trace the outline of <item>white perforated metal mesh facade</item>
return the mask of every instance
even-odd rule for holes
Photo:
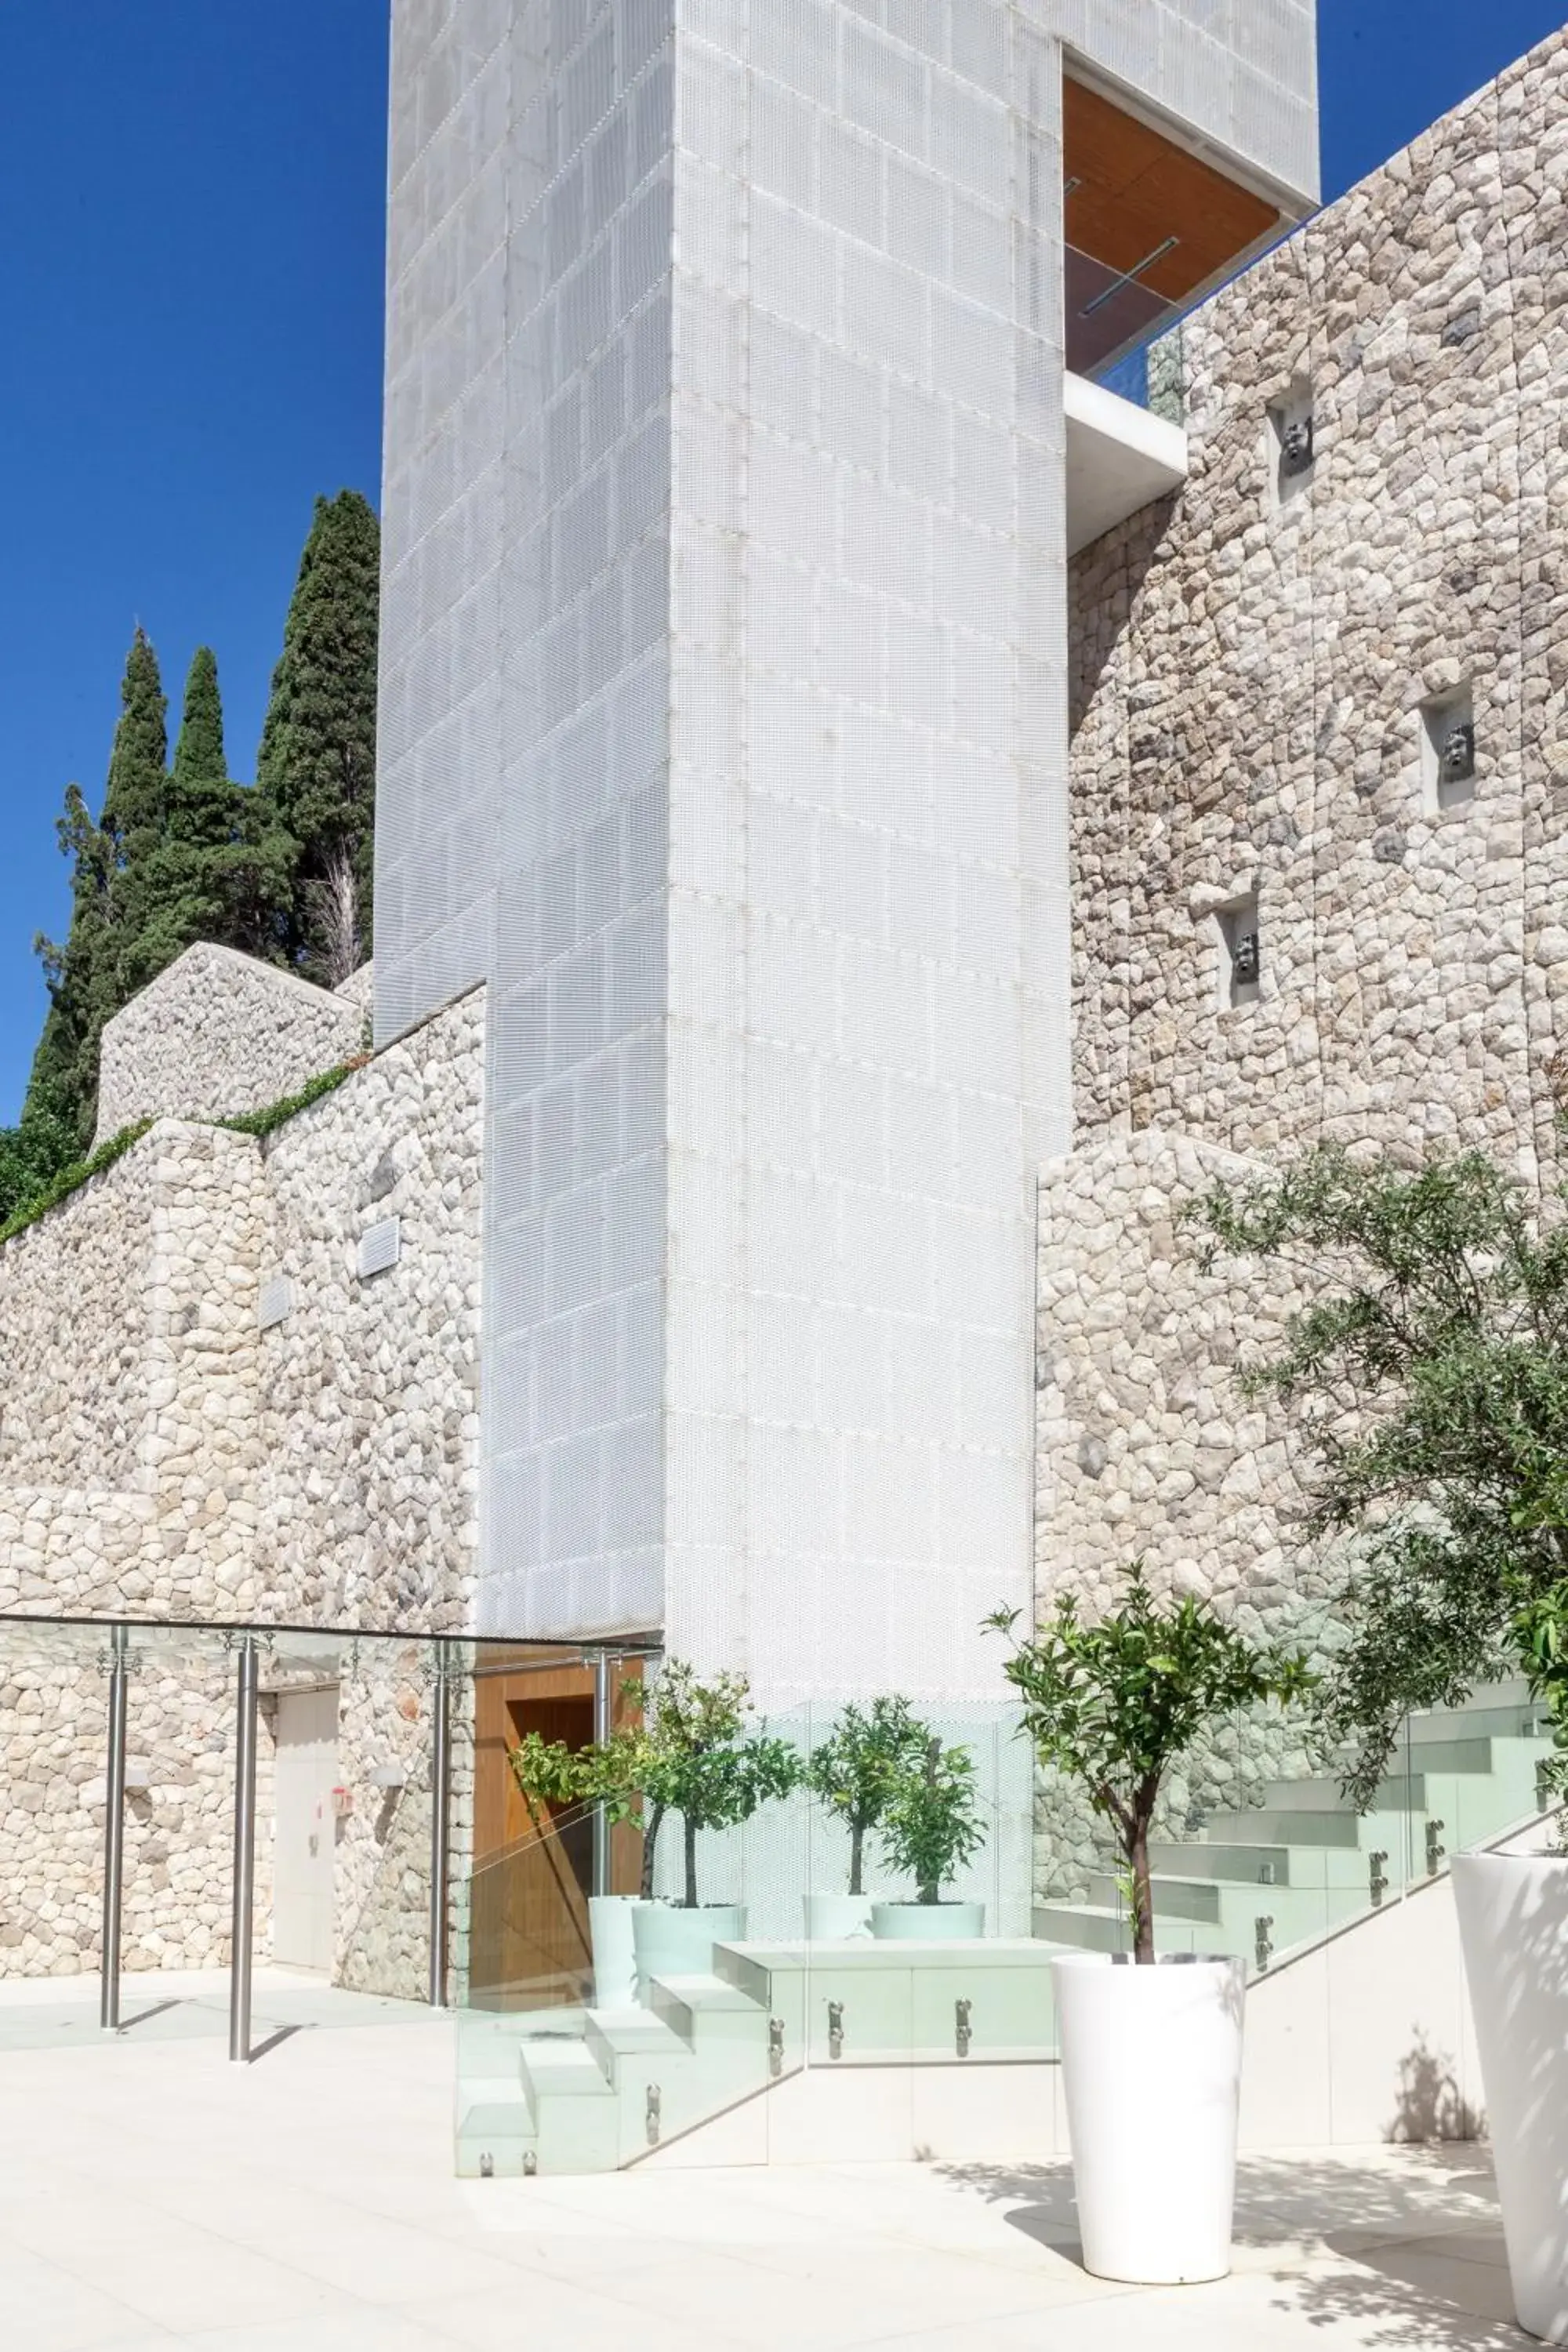
[[[378,979],[377,1031],[394,1032],[483,971],[489,972],[484,1328],[484,1623],[497,1629],[656,1626],[660,1618],[665,943],[673,0],[400,0],[395,15],[384,721],[377,890],[389,927]]]
[[[1315,202],[1320,189],[1317,100],[1316,0],[1024,0],[1024,14],[1060,37],[1071,49],[1229,153],[1250,164],[1299,198]]]
[[[1053,46],[989,0],[858,13],[826,0],[692,11],[679,60],[672,646],[667,1616],[676,1649],[745,1663],[770,1691],[853,1685],[977,1692],[996,1674],[977,1630],[984,1612],[1027,1592],[1031,1360],[1027,1170],[1067,1129],[1065,1050],[1047,1075],[1042,1040],[1065,1035],[1060,320],[1058,262],[1059,60]]]
[[[377,1033],[387,1035],[489,973],[480,1628],[540,1635],[661,1627],[683,1655],[747,1667],[770,1702],[858,1688],[981,1696],[996,1687],[982,1613],[1027,1598],[1031,1559],[1032,1170],[1069,1129],[1058,48],[1030,0],[395,0],[383,759],[378,839]]]

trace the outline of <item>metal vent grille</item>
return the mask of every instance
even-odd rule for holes
[[[293,1282],[285,1276],[279,1275],[265,1280],[260,1286],[258,1313],[258,1327],[265,1330],[280,1323],[292,1312],[295,1301]]]
[[[364,1279],[389,1269],[398,1263],[401,1253],[401,1219],[392,1217],[372,1225],[361,1236],[358,1246],[357,1271],[360,1278]]]

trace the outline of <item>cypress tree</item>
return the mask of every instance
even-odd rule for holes
[[[151,913],[152,869],[163,828],[167,785],[165,707],[155,654],[142,629],[137,626],[127,659],[101,817],[95,824],[78,785],[70,785],[58,829],[62,851],[73,859],[72,923],[63,946],[39,939],[51,1002],[31,1075],[22,1123],[47,1115],[59,1120],[83,1144],[89,1139],[96,1116],[99,1046],[103,1025],[134,988],[140,961],[134,949]]]
[[[263,836],[274,825],[287,843],[288,903],[283,927],[286,959],[318,979],[336,982],[371,946],[375,761],[376,667],[379,581],[379,528],[374,512],[360,494],[346,489],[331,499],[318,498],[285,625],[282,654],[274,674],[258,764],[258,825]]]
[[[128,857],[121,878],[126,924],[121,949],[119,985],[124,1002],[198,938],[228,943],[234,928],[230,911],[231,866],[241,826],[240,791],[227,777],[216,662],[211,648],[200,647],[193,659],[186,684],[181,729],[163,796],[163,820],[154,844],[133,863]]]
[[[154,854],[163,841],[168,811],[166,703],[155,653],[144,631],[137,625],[128,656],[121,689],[121,712],[112,746],[100,824],[112,853],[110,887],[111,923],[123,948],[133,942],[150,909],[149,875]]]
[[[202,801],[214,779],[228,781],[216,659],[211,648],[201,646],[194,656],[187,677],[181,725],[173,764],[173,782],[175,793]],[[227,803],[224,799],[226,833]]]
[[[26,1192],[26,1172],[51,1154],[40,1139],[54,1136],[62,1166],[90,1138],[96,1109],[98,1036],[105,1016],[109,957],[108,906],[109,858],[106,836],[93,822],[79,787],[73,782],[67,790],[64,812],[56,824],[60,848],[73,861],[71,922],[63,946],[38,935],[34,944],[43,961],[51,1002],[34,1059],[19,1129],[9,1131],[5,1158],[20,1198]]]

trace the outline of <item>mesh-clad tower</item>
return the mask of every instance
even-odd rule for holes
[[[1071,440],[1065,370],[1102,365],[1305,206],[1315,156],[1312,7],[1269,0],[394,0],[383,687],[376,883],[377,1037],[390,1038],[482,978],[489,983],[480,1631],[550,1636],[657,1630],[684,1656],[747,1668],[768,1698],[890,1687],[963,1697],[994,1688],[982,1614],[1030,1594],[1034,1168],[1070,1138],[1064,599]],[[1121,404],[1100,393],[1084,463],[1116,443]],[[1159,467],[1155,424],[1129,409],[1128,446]]]

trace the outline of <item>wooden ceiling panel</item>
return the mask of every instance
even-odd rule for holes
[[[1064,83],[1064,173],[1067,183],[1066,229],[1068,243],[1118,272],[1135,268],[1170,237],[1177,243],[1141,274],[1140,282],[1171,300],[1181,299],[1280,225],[1280,215],[1266,201],[1115,105],[1098,91],[1069,78]]]

